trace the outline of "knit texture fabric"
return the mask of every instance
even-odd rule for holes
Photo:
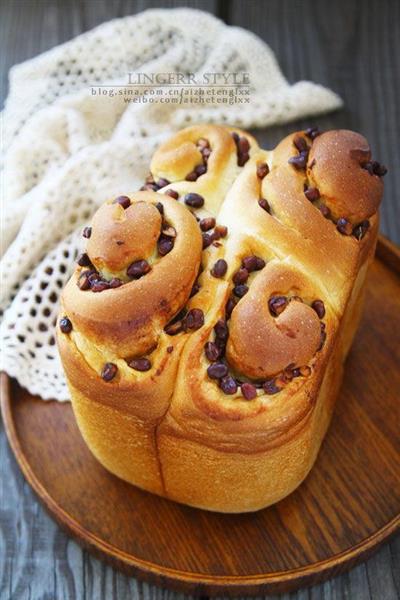
[[[134,16],[111,21],[12,69],[10,73],[10,90],[2,116],[3,148],[2,164],[1,275],[1,307],[3,315],[0,333],[2,356],[1,368],[31,392],[45,399],[68,400],[68,392],[57,351],[54,334],[60,294],[74,267],[74,261],[83,244],[81,232],[98,206],[108,198],[139,189],[147,172],[152,153],[173,131],[191,124],[205,123],[228,124],[245,128],[269,126],[337,109],[343,104],[334,92],[306,80],[290,86],[282,74],[270,48],[252,33],[239,28],[227,26],[210,14],[190,9],[168,10],[150,10]],[[167,85],[126,85],[140,74],[175,73],[193,73],[202,90],[217,88],[206,74],[247,72],[250,83],[249,103],[210,103],[161,101],[172,89]],[[124,90],[135,91],[137,100],[128,102]],[[181,89],[196,89],[195,84]]]

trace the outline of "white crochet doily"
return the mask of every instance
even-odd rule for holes
[[[54,329],[60,292],[71,274],[78,249],[83,243],[81,232],[98,205],[109,197],[139,189],[147,172],[150,158],[155,149],[171,132],[191,123],[227,123],[243,127],[262,127],[332,110],[342,105],[336,94],[314,83],[303,81],[290,86],[283,76],[269,47],[248,31],[227,26],[209,14],[189,9],[169,10],[153,10],[107,23],[12,69],[10,73],[10,91],[2,117],[3,130],[1,304],[4,314],[0,332],[3,369],[31,392],[47,399],[67,400],[68,394],[54,339]],[[250,102],[246,105],[141,103],[126,103],[121,95],[92,95],[92,85],[124,86],[128,81],[128,73],[171,73],[193,73],[200,78],[205,73],[248,72],[251,86]]]

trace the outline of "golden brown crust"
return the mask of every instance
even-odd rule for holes
[[[255,140],[245,132],[210,125],[187,128],[162,145],[154,156],[147,186],[157,190],[130,194],[131,205],[127,210],[110,202],[97,212],[87,250],[92,263],[105,278],[120,277],[124,285],[98,293],[76,286],[83,269],[79,267],[63,293],[62,315],[71,320],[72,332],[56,334],[78,422],[88,444],[101,462],[118,476],[161,495],[207,509],[228,512],[255,510],[279,500],[299,485],[312,466],[327,427],[341,377],[342,365],[359,317],[365,276],[375,248],[382,182],[365,139],[349,131],[328,132],[317,136],[302,131],[288,136],[271,153],[259,149]],[[164,256],[156,253],[159,227],[176,229],[173,249]],[[145,259],[151,270],[132,282],[126,272],[130,262]],[[143,371],[130,367],[130,358],[145,355],[150,365]],[[202,225],[204,240],[192,212],[198,220],[216,218],[217,225]],[[110,380],[101,377],[105,362],[115,367]],[[220,364],[227,372],[215,379],[211,367]],[[183,308],[187,311],[177,321],[172,332],[171,319]],[[188,194],[197,194],[194,204],[184,207]]]

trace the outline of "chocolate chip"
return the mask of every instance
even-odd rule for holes
[[[207,164],[208,159],[211,153],[211,149],[209,148],[205,148],[201,150],[201,152],[204,162]]]
[[[269,309],[271,314],[276,317],[283,312],[283,311],[286,307],[288,303],[288,301],[287,297],[283,296],[274,296],[272,297],[271,297],[268,303]]]
[[[186,181],[190,181],[193,182],[197,180],[198,179],[198,175],[196,171],[191,171],[193,172],[188,173],[185,178]]]
[[[245,268],[241,268],[234,274],[233,279],[233,281],[237,286],[246,282],[249,276],[249,271]]]
[[[243,167],[249,159],[249,154],[247,153],[240,153],[242,154],[238,154],[238,156],[237,163],[239,167]]]
[[[276,381],[275,379],[271,379],[264,382],[262,387],[263,387],[264,392],[270,395],[272,395],[277,393],[281,391],[281,388],[277,386]]]
[[[235,380],[232,376],[228,375],[220,379],[219,385],[222,390],[225,394],[232,395],[236,393],[238,388],[237,384]]]
[[[110,288],[110,284],[106,281],[101,279],[97,280],[96,280],[91,283],[91,291],[97,293],[101,292]]]
[[[245,136],[241,136],[243,137],[240,137],[238,142],[237,144],[238,148],[241,153],[245,153],[249,152],[250,148],[250,144],[248,140]]]
[[[204,314],[202,310],[197,308],[192,308],[187,314],[184,320],[183,324],[185,331],[189,329],[190,330],[196,330],[200,328],[204,325]]]
[[[65,316],[60,319],[59,324],[60,329],[63,333],[68,334],[72,331],[73,327],[71,321]]]
[[[270,213],[270,206],[267,200],[263,198],[262,198],[258,200],[258,203],[261,208],[267,212]]]
[[[171,197],[177,200],[179,197],[179,193],[176,191],[172,189],[169,189],[164,192],[165,195],[169,195]]]
[[[91,266],[91,261],[87,253],[83,253],[78,257],[77,262],[77,264],[81,266]]]
[[[299,152],[306,151],[304,152],[308,152],[308,147],[307,143],[305,139],[299,135],[296,135],[293,140],[293,143]]]
[[[211,272],[212,276],[216,278],[220,278],[224,276],[226,274],[228,266],[226,261],[223,259],[218,259],[211,270]]]
[[[269,168],[267,163],[262,163],[257,166],[257,177],[261,179],[263,179],[269,172]]]
[[[207,357],[209,361],[213,362],[217,361],[221,354],[220,350],[217,345],[213,342],[207,342],[204,347],[206,356]]]
[[[196,294],[197,294],[200,289],[200,284],[197,282],[195,282],[192,288],[190,295],[190,297],[192,297]]]
[[[90,288],[90,284],[89,275],[93,273],[92,271],[83,271],[80,275],[77,282],[78,287],[83,291],[87,290]]]
[[[318,189],[314,187],[310,187],[306,189],[305,189],[304,193],[308,200],[312,202],[317,200],[320,198],[320,194]]]
[[[304,151],[299,154],[299,155],[289,158],[288,163],[295,167],[298,170],[306,169],[305,168],[307,164],[308,155],[309,154]]]
[[[324,204],[320,204],[320,206],[318,207],[321,213],[325,218],[329,218],[331,214],[331,212],[329,208]]]
[[[310,127],[305,130],[305,134],[309,139],[313,141],[317,136],[321,135],[321,133],[318,128],[319,127]]]
[[[355,239],[361,240],[365,235],[370,225],[368,220],[365,220],[360,223],[353,228],[353,236],[357,238]]]
[[[265,265],[265,261],[261,258],[254,255],[251,255],[246,257],[242,259],[242,267],[246,269],[249,273],[258,270],[262,269]]]
[[[158,188],[162,188],[170,184],[170,181],[164,178],[160,178],[157,183],[158,187]]]
[[[256,387],[252,384],[247,382],[241,384],[241,391],[243,395],[246,400],[250,400],[254,399],[257,395],[257,391]]]
[[[124,284],[123,283],[119,278],[112,278],[109,282],[109,287],[113,289],[116,288],[117,288]]]
[[[205,173],[207,172],[207,167],[204,165],[202,164],[195,167],[195,171],[198,177],[199,177]]]
[[[141,187],[140,190],[141,191],[158,191],[158,185],[155,183],[147,183]],[[126,206],[123,208],[127,208]]]
[[[146,260],[139,260],[134,262],[128,267],[127,271],[127,275],[132,278],[137,279],[141,277],[147,273],[151,270],[151,266],[149,264]]]
[[[214,327],[214,330],[217,338],[225,342],[228,338],[229,334],[229,330],[226,323],[224,319],[219,319],[216,323]]]
[[[339,218],[336,224],[336,227],[339,232],[345,235],[351,235],[353,229],[352,225],[347,219],[343,218]]]
[[[216,239],[223,238],[225,238],[228,232],[228,228],[226,226],[220,225],[216,225],[215,229],[214,230],[214,237],[216,237]]]
[[[167,334],[172,336],[175,335],[179,333],[183,330],[183,324],[181,320],[178,320],[167,325],[164,329],[164,330]]]
[[[225,311],[228,319],[231,315],[234,308],[236,304],[234,298],[232,297],[230,297],[227,302],[225,307]]]
[[[231,135],[236,145],[238,144],[240,138],[238,133],[234,132],[232,132]]]
[[[164,208],[162,204],[162,203],[159,202],[155,205],[157,209],[160,213],[162,216],[164,213]]]
[[[322,300],[316,299],[311,305],[311,306],[317,314],[320,319],[322,319],[325,315],[325,308],[324,303]]]
[[[236,285],[233,289],[233,294],[239,298],[242,298],[248,291],[248,286],[243,284],[239,285]]]
[[[184,200],[185,204],[193,208],[199,208],[203,206],[204,204],[204,198],[200,195],[196,193],[189,193],[185,195]]]
[[[83,229],[83,234],[82,232],[83,237],[88,239],[89,238],[91,237],[92,229],[92,227],[88,226]]]
[[[210,378],[213,379],[219,379],[227,375],[228,371],[228,366],[223,363],[218,363],[216,362],[212,364],[207,368],[207,373]]]
[[[216,222],[215,218],[211,217],[207,217],[200,220],[199,225],[200,225],[200,229],[204,232],[208,231],[211,229],[215,226]]]
[[[158,252],[161,256],[165,256],[167,254],[173,249],[174,245],[174,240],[173,238],[161,236],[158,241],[157,244]]]
[[[128,363],[130,367],[134,369],[135,370],[143,372],[150,370],[152,365],[151,364],[150,360],[146,358],[137,358],[133,359]]]
[[[174,348],[173,346],[168,346],[167,349],[167,353],[169,353],[169,354],[173,352]]]
[[[103,368],[101,372],[101,376],[104,381],[108,382],[112,380],[116,375],[118,370],[117,366],[113,363],[106,363]]]
[[[211,234],[207,233],[203,233],[202,237],[203,243],[203,249],[207,248],[208,247],[212,244],[213,240],[213,238]]]
[[[324,345],[324,344],[326,340],[327,335],[325,329],[322,329],[321,327],[321,339],[320,344],[317,350],[318,351],[320,351]]]
[[[130,198],[128,196],[122,195],[123,196],[118,196],[113,202],[114,204],[118,203],[119,204],[125,209],[127,209],[131,204]],[[153,184],[148,184],[151,185]]]
[[[362,164],[361,163],[362,168],[368,171],[370,175],[376,175],[380,177],[383,177],[387,172],[387,168],[376,161],[369,161]]]

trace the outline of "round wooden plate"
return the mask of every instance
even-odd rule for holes
[[[400,496],[400,439],[398,432],[400,405],[399,344],[398,340],[400,305],[399,256],[395,249],[381,240],[369,278],[364,317],[347,363],[344,380],[333,421],[314,468],[304,483],[290,496],[274,506],[254,514],[234,515],[213,514],[176,504],[139,490],[108,473],[92,456],[79,434],[70,405],[43,401],[30,395],[3,375],[2,411],[9,441],[26,478],[50,512],[66,530],[91,551],[128,573],[161,585],[199,594],[258,594],[287,591],[323,580],[344,570],[370,555],[399,526]]]

